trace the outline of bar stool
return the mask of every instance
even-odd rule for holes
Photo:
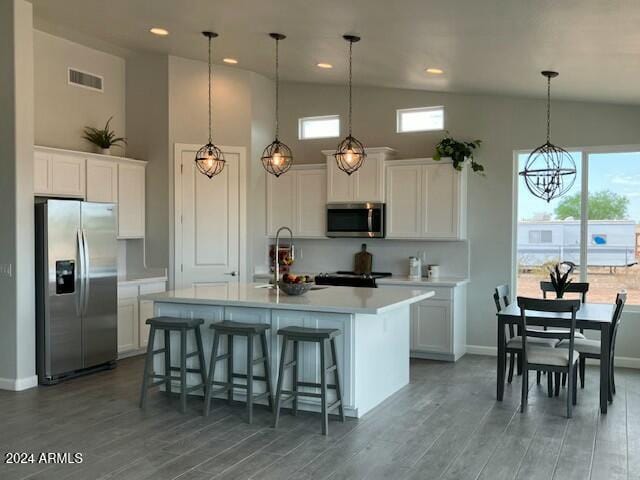
[[[253,402],[266,396],[269,408],[273,410],[269,353],[267,345],[266,332],[271,326],[264,324],[246,323],[231,321],[221,321],[223,322],[211,324],[210,328],[214,330],[214,335],[210,367],[205,390],[204,416],[209,416],[211,396],[227,391],[227,400],[230,405],[233,401],[234,388],[246,389],[247,393],[246,402],[248,422],[251,425],[253,418]],[[234,336],[247,337],[247,374],[234,373],[233,358],[233,346]],[[217,362],[227,359],[227,378],[226,382],[214,380]],[[222,335],[227,335],[227,353],[218,356],[220,339]],[[265,392],[254,395],[253,381],[263,381],[266,385]],[[254,340],[256,336],[260,336],[261,356],[254,359]],[[253,370],[254,366],[263,363],[264,376],[254,375]],[[246,384],[234,384],[234,378],[246,379]],[[213,386],[220,386],[220,388],[213,392]]]
[[[281,403],[292,400],[292,414],[296,416],[298,407],[298,397],[307,397],[320,398],[321,402],[322,424],[322,435],[328,435],[328,416],[330,411],[338,408],[340,420],[345,421],[339,370],[337,360],[337,353],[335,337],[342,333],[337,329],[317,329],[291,326],[278,330],[278,335],[283,337],[282,349],[279,367],[275,412],[274,429],[278,425]],[[321,383],[315,383],[298,380],[298,366],[299,342],[305,342],[318,343],[320,348],[320,365]],[[286,390],[282,388],[285,369],[293,367],[292,378],[292,390]],[[331,404],[327,405],[328,388],[335,389],[337,400]],[[291,362],[285,363],[289,340],[293,342],[293,357]],[[328,343],[330,347],[333,364],[327,367],[325,353]],[[320,393],[298,391],[298,387],[320,388]],[[326,375],[333,372],[334,376],[334,384],[327,384]],[[290,395],[283,399],[282,394]]]
[[[148,389],[164,383],[166,392],[172,394],[172,380],[180,381],[181,409],[182,413],[186,413],[186,403],[187,393],[205,387],[206,377],[206,368],[200,326],[205,322],[201,319],[169,317],[164,316],[147,319],[145,323],[151,326],[148,340],[140,402],[140,409],[145,407]],[[171,331],[180,331],[180,367],[171,366],[171,356],[170,335]],[[156,374],[153,370],[153,357],[164,352],[164,375]],[[187,373],[200,373],[202,383],[191,387],[187,387],[186,380]],[[192,330],[194,332],[196,341],[196,351],[187,354],[187,333]],[[154,350],[154,345],[156,330],[164,330],[164,348]],[[198,356],[199,368],[187,368],[187,358]],[[180,371],[180,376],[171,376],[173,371]],[[161,379],[154,383],[153,379]]]

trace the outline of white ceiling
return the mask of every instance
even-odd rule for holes
[[[153,51],[206,60],[206,42],[199,32],[209,29],[221,34],[214,44],[215,62],[229,56],[239,59],[238,67],[273,76],[273,41],[266,35],[273,30],[289,36],[281,44],[281,78],[286,80],[325,83],[339,83],[345,81],[347,45],[341,37],[345,32],[362,35],[362,41],[354,46],[354,84],[430,90],[533,96],[545,96],[545,86],[539,70],[556,69],[561,74],[553,83],[553,96],[559,98],[640,104],[640,0],[215,0],[32,0],[36,27],[86,43],[94,38],[106,43],[92,45],[99,48],[109,44],[127,51]],[[147,32],[151,26],[165,27],[172,33],[167,37],[157,37]],[[445,75],[437,77],[424,74],[426,66],[445,69]],[[333,70],[321,70],[314,65],[319,62],[334,64]]]

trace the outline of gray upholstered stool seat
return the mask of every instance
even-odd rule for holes
[[[528,345],[533,346],[548,347],[552,348],[558,345],[560,340],[556,338],[550,338],[528,337],[527,340]],[[507,341],[507,348],[517,348],[522,349],[522,336],[516,336]]]
[[[211,396],[227,391],[227,399],[229,404],[233,403],[234,389],[243,389],[247,390],[246,401],[248,423],[252,423],[254,401],[266,397],[269,408],[273,410],[271,372],[268,346],[266,331],[270,329],[269,325],[257,323],[249,323],[230,321],[224,321],[211,324],[210,328],[214,331],[214,335],[209,373],[206,383],[204,411],[204,416],[208,416],[210,410]],[[247,369],[246,374],[234,372],[233,360],[234,354],[234,336],[247,337],[247,356],[246,361]],[[223,360],[227,361],[226,381],[215,381],[216,364]],[[218,354],[221,335],[227,335],[227,351],[223,354]],[[265,382],[265,391],[254,395],[254,381],[260,381]],[[254,359],[254,340],[257,336],[260,340],[261,355]],[[254,375],[254,366],[263,364],[264,375]],[[246,383],[234,383],[235,378],[245,379]],[[214,391],[213,386],[221,387]]]
[[[278,334],[282,339],[282,349],[280,359],[276,397],[274,428],[278,425],[281,402],[292,401],[292,414],[296,416],[298,407],[298,397],[305,397],[319,398],[321,402],[322,424],[322,435],[328,435],[328,420],[329,412],[337,409],[342,422],[344,422],[344,409],[337,357],[337,351],[335,339],[342,332],[337,329],[320,329],[291,326],[277,330]],[[302,381],[298,380],[299,342],[310,342],[319,344],[320,352],[320,383]],[[288,390],[283,390],[283,381],[285,372],[287,368],[292,368],[292,389]],[[289,341],[293,343],[293,359],[287,363],[286,359]],[[328,389],[335,390],[336,398],[333,403],[328,404]],[[326,357],[326,349],[330,346],[332,365],[327,366]],[[312,388],[319,388],[320,392],[299,391],[299,387]],[[326,378],[329,373],[333,374],[334,384],[328,384]],[[289,395],[283,399],[283,395]]]
[[[166,393],[172,393],[172,381],[180,381],[181,411],[186,412],[186,394],[192,391],[205,388],[206,376],[206,367],[200,327],[204,322],[201,318],[184,318],[161,316],[148,319],[146,322],[150,327],[140,401],[140,407],[144,408],[146,403],[147,389],[164,384]],[[171,366],[171,340],[170,335],[173,330],[179,332],[180,338],[180,367]],[[153,356],[164,353],[164,373],[160,374],[153,371]],[[187,388],[186,373],[196,373],[200,375],[202,383]],[[194,332],[196,343],[196,350],[187,354],[187,335],[190,330]],[[155,336],[157,330],[162,330],[164,334],[164,348],[155,349]],[[191,368],[187,366],[187,359],[198,356],[198,368]],[[180,376],[173,376],[172,372],[180,372]]]

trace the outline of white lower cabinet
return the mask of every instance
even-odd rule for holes
[[[149,329],[146,320],[154,316],[154,305],[152,301],[138,299],[140,295],[163,292],[166,290],[166,281],[157,281],[137,284],[129,282],[125,285],[118,285],[118,355],[124,357],[141,353],[147,348]]]
[[[456,361],[466,353],[466,284],[444,287],[431,287],[426,285],[420,288],[426,290],[433,290],[436,294],[431,298],[411,305],[411,357],[447,361]],[[414,284],[412,286],[407,288],[417,288]],[[381,284],[379,288],[385,288]]]

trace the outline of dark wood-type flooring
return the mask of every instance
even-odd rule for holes
[[[266,409],[256,408],[254,425],[244,423],[244,407],[215,402],[209,419],[201,416],[202,400],[190,398],[187,415],[178,413],[178,400],[152,390],[147,411],[141,412],[137,405],[142,367],[141,357],[120,361],[118,368],[56,385],[16,393],[0,391],[0,452],[65,452],[83,452],[84,460],[82,464],[50,465],[35,464],[17,465],[0,464],[0,480],[25,479],[151,479],[155,480],[256,479],[264,480],[361,479],[565,479],[640,479],[640,371],[618,369],[617,374],[617,394],[607,416],[598,412],[598,373],[595,367],[587,367],[587,387],[579,392],[573,420],[565,419],[565,388],[559,397],[547,398],[545,388],[532,381],[529,405],[525,414],[519,414],[520,378],[506,388],[504,403],[495,402],[495,358],[468,355],[455,364],[412,360],[410,384],[360,420],[330,421],[329,437],[320,436],[320,417],[304,413],[294,417],[284,412],[279,430],[271,429],[271,415]]]

